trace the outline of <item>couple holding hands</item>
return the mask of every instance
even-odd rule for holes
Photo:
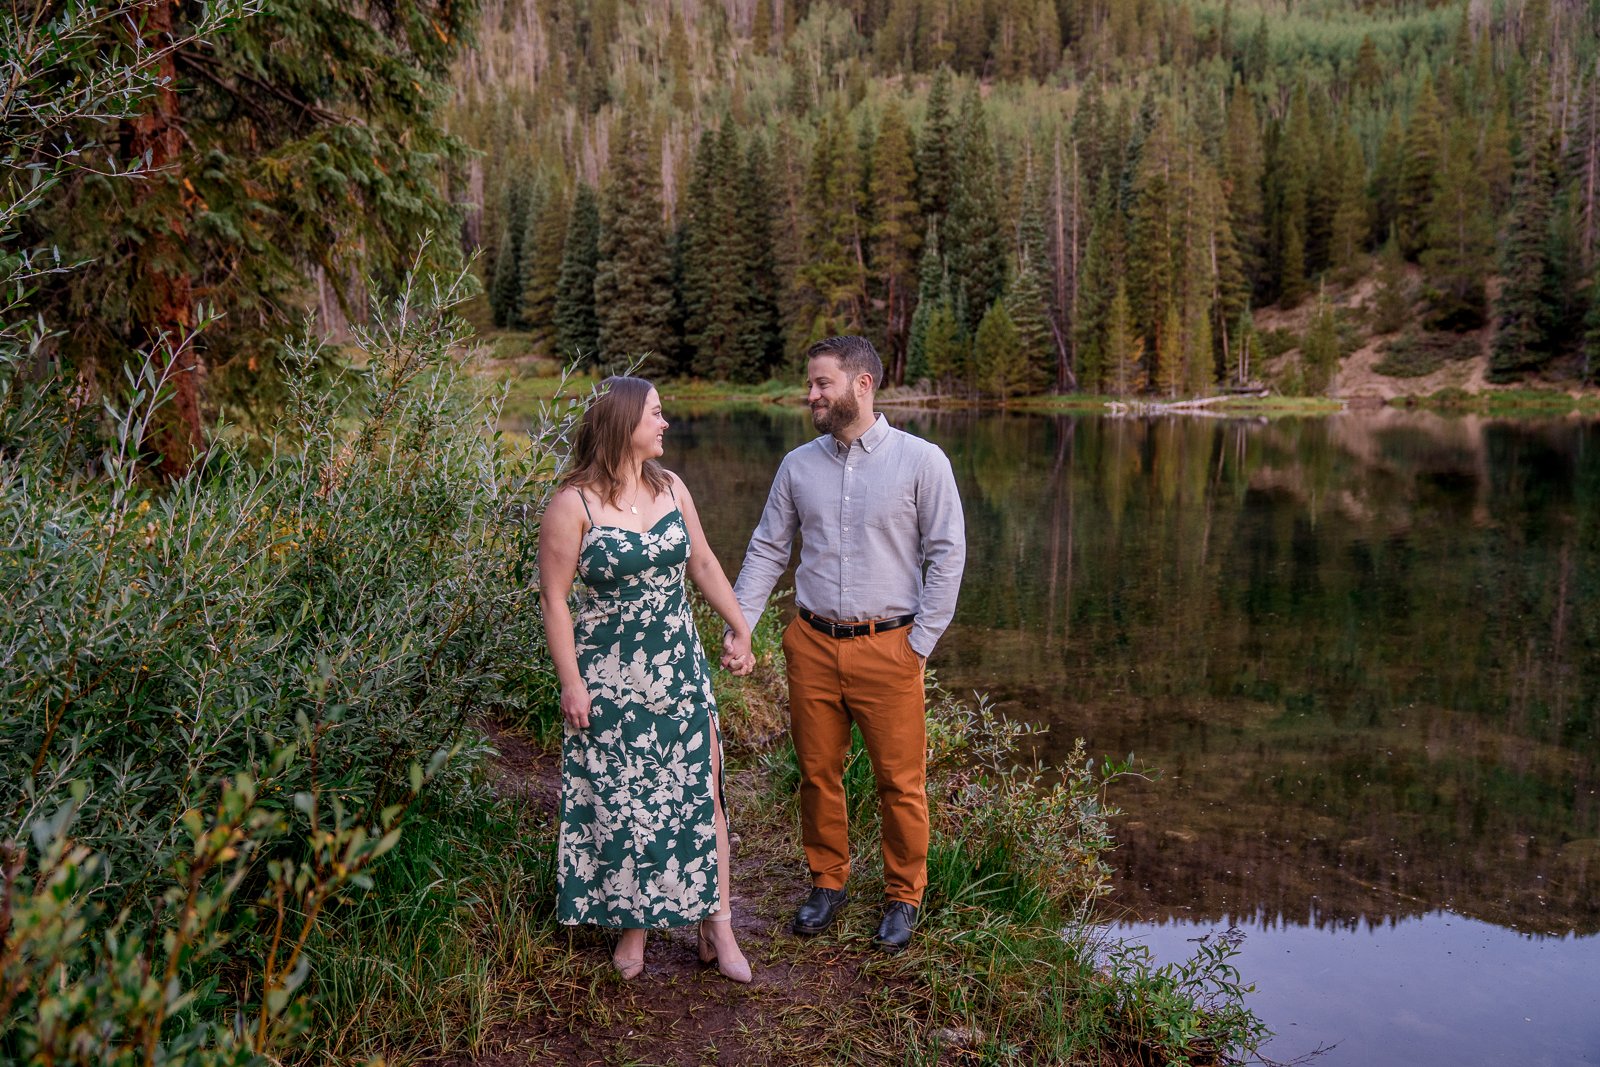
[[[846,335],[821,341],[807,352],[807,396],[818,438],[790,452],[781,463],[737,580],[732,586],[705,540],[692,496],[679,478],[659,465],[666,422],[657,391],[643,379],[614,376],[581,421],[570,469],[543,516],[540,549],[541,599],[565,722],[558,866],[560,922],[620,928],[612,962],[623,979],[643,972],[646,930],[698,923],[699,957],[736,982],[750,982],[751,971],[732,933],[727,821],[722,790],[722,749],[710,671],[695,629],[684,578],[692,579],[725,622],[722,664],[737,675],[754,669],[750,635],[800,536],[800,559],[795,578],[798,615],[784,634],[792,734],[801,774],[802,837],[813,888],[794,916],[793,932],[806,937],[826,931],[846,899],[849,853],[843,771],[853,721],[860,729],[873,765],[882,820],[885,908],[874,942],[887,951],[901,950],[911,937],[926,880],[928,830],[923,665],[953,616],[966,554],[962,511],[949,461],[938,447],[890,426],[873,405],[883,366],[868,340]],[[575,579],[583,587],[575,610],[567,602]]]

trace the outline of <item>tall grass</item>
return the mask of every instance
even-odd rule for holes
[[[453,315],[461,283],[415,278],[375,319],[339,384],[317,386],[309,371],[330,357],[305,344],[284,417],[271,439],[251,442],[223,431],[191,475],[170,486],[152,482],[137,448],[166,391],[153,362],[130,379],[127,399],[94,410],[70,380],[14,358],[0,364],[0,556],[0,842],[4,842],[4,896],[0,900],[0,1058],[60,1062],[226,1062],[295,1048],[311,1019],[299,995],[317,986],[312,967],[328,916],[378,906],[397,939],[420,892],[415,863],[385,862],[383,903],[358,903],[411,807],[422,802],[440,825],[487,802],[474,776],[468,717],[490,703],[514,713],[540,694],[543,643],[531,580],[533,539],[524,519],[541,508],[576,403],[548,413],[523,449],[509,449],[494,432],[499,401],[468,388],[455,359],[465,332]]]

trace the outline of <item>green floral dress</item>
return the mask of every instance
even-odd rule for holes
[[[575,615],[576,657],[591,698],[590,726],[582,730],[566,726],[563,747],[562,811],[558,850],[558,916],[561,923],[653,928],[693,923],[720,910],[712,785],[712,745],[720,745],[710,671],[693,622],[684,580],[691,547],[683,515],[675,508],[644,533],[591,523],[580,549],[578,572],[585,588]]]

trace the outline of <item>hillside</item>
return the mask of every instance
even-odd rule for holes
[[[1397,300],[1413,333],[1460,335],[1460,341],[1425,340],[1422,365],[1477,339],[1486,352],[1472,382],[1585,381],[1600,341],[1597,186],[1600,175],[1600,14],[1579,0],[1463,4],[1134,0],[866,0],[846,5],[738,0],[721,3],[512,1],[487,7],[478,46],[456,66],[451,127],[484,152],[455,177],[467,247],[478,254],[494,325],[528,331],[539,355],[617,366],[648,350],[647,373],[752,382],[789,369],[811,339],[860,330],[880,341],[892,378],[999,397],[1054,390],[1190,395],[1266,374],[1287,392],[1342,391],[1382,361],[1373,350],[1264,341],[1318,300],[1400,272],[1410,281]],[[1455,378],[1433,371],[1383,384],[1398,393]],[[1344,335],[1368,329],[1340,314]]]

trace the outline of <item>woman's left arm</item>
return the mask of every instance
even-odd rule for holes
[[[673,472],[667,472],[673,483],[679,507],[684,517],[692,547],[687,567],[688,575],[700,589],[712,607],[727,623],[731,638],[725,642],[732,673],[739,675],[748,674],[755,664],[751,650],[751,631],[735,596],[732,586],[705,537],[692,496],[683,481]]]

